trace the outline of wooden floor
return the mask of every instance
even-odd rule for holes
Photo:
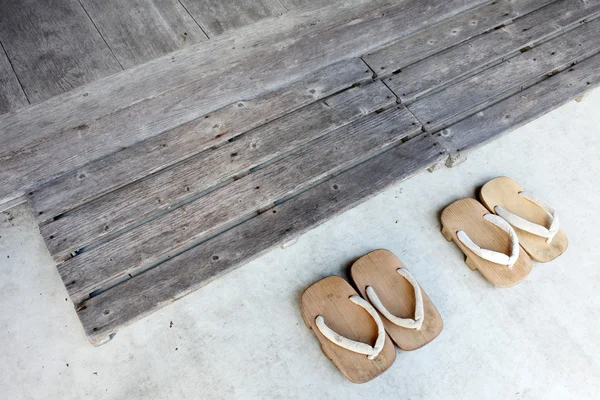
[[[297,236],[392,185],[422,171],[460,163],[470,151],[576,97],[600,83],[600,0],[429,0],[328,2],[293,0],[222,1],[210,0],[156,1],[33,0],[16,7],[14,2],[0,1],[0,14],[12,16],[0,22],[0,82],[0,209],[28,200],[88,337],[95,345],[107,341],[117,330],[187,294],[274,247],[293,241]]]

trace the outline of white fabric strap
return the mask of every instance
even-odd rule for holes
[[[376,358],[383,348],[385,343],[385,331],[383,323],[377,312],[367,301],[356,295],[352,295],[349,300],[367,311],[375,321],[378,329],[378,335],[374,346],[371,346],[365,343],[355,341],[340,335],[327,326],[323,317],[319,315],[315,318],[316,325],[320,332],[329,340],[339,346],[348,350],[361,354],[367,355],[370,360]]]
[[[535,204],[544,210],[551,220],[550,228],[548,228],[530,221],[511,213],[499,206],[494,207],[494,212],[507,221],[513,226],[525,231],[541,237],[546,238],[546,243],[550,243],[560,228],[559,219],[554,209],[540,198],[530,193],[522,191],[518,194],[524,198]]]
[[[493,224],[508,233],[511,241],[511,256],[488,249],[483,249],[472,241],[468,235],[464,231],[460,230],[457,232],[457,236],[460,242],[481,258],[498,264],[505,265],[511,268],[517,260],[519,256],[519,245],[518,238],[514,230],[507,221],[496,215],[487,213],[483,217],[485,220]]]
[[[407,280],[414,287],[415,305],[414,319],[410,318],[400,318],[390,313],[385,307],[371,286],[366,287],[367,296],[375,308],[387,319],[394,324],[403,328],[420,330],[424,320],[424,310],[422,294],[419,284],[406,268],[400,268],[396,271]]]

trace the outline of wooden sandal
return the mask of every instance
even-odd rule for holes
[[[399,259],[390,251],[381,249],[371,252],[360,258],[352,265],[351,276],[362,296],[370,301],[380,314],[387,332],[393,341],[400,349],[408,351],[417,349],[429,343],[439,335],[443,328],[443,321],[438,311],[425,292]]]
[[[483,204],[491,211],[505,219],[515,229],[521,245],[531,258],[540,262],[548,262],[560,256],[568,247],[568,240],[565,234],[559,227],[559,220],[554,209],[538,197],[525,191],[518,183],[507,177],[498,177],[488,182],[482,187],[480,195]]]
[[[301,302],[303,318],[308,327],[312,329],[320,342],[323,353],[328,357],[349,380],[355,383],[365,383],[375,378],[388,369],[394,361],[396,356],[395,350],[391,341],[376,310],[365,300],[361,298],[348,282],[339,277],[333,276],[322,279],[311,286],[302,294]]]
[[[508,222],[496,215],[490,213],[481,203],[471,198],[466,198],[457,201],[446,207],[442,213],[441,219],[442,225],[442,233],[448,241],[454,241],[466,256],[466,264],[473,270],[478,270],[489,282],[498,287],[510,287],[524,280],[532,269],[531,259],[520,247],[517,235]]]

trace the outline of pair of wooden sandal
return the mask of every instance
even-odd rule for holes
[[[364,383],[376,377],[389,368],[396,358],[395,343],[400,349],[408,351],[418,349],[436,338],[443,329],[443,323],[439,313],[425,292],[398,258],[388,250],[376,250],[358,259],[351,267],[351,276],[360,294],[343,278],[335,276],[325,278],[312,285],[303,293],[301,301],[303,318],[308,327],[312,329],[320,342],[323,352],[351,382]]]
[[[441,217],[443,235],[449,241],[454,241],[464,253],[466,258],[465,262],[473,270],[478,270],[489,282],[498,287],[510,287],[524,280],[532,270],[532,259],[539,262],[547,262],[556,258],[566,250],[568,243],[566,235],[559,227],[559,220],[554,209],[538,197],[526,191],[513,180],[507,177],[498,177],[486,183],[480,191],[481,204],[475,199],[467,198],[456,201],[445,208]]]

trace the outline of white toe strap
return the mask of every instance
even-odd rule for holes
[[[355,341],[340,335],[327,326],[323,317],[319,315],[315,318],[316,325],[320,332],[329,340],[339,346],[351,351],[361,354],[367,355],[370,360],[374,359],[380,353],[384,346],[385,342],[385,331],[383,323],[376,310],[365,300],[358,296],[354,295],[349,298],[349,300],[366,310],[375,321],[378,329],[378,336],[374,346],[371,346],[365,343]]]
[[[558,216],[553,208],[541,199],[530,193],[526,192],[519,192],[521,196],[542,208],[551,219],[551,223],[549,228],[536,224],[523,218],[511,213],[499,206],[495,206],[494,211],[501,217],[507,221],[513,226],[525,231],[541,237],[546,238],[546,243],[550,243],[560,228]]]
[[[460,230],[457,232],[457,236],[461,243],[465,245],[470,250],[480,257],[491,262],[507,266],[511,268],[517,260],[519,256],[519,245],[518,238],[514,230],[507,221],[496,215],[492,214],[486,214],[482,217],[487,221],[502,229],[509,234],[511,242],[511,256],[487,249],[483,249],[471,240],[471,239],[464,231]]]
[[[414,287],[415,305],[414,319],[410,318],[400,318],[390,313],[385,307],[375,292],[374,288],[369,285],[366,289],[367,296],[375,308],[387,319],[395,325],[406,328],[420,330],[424,320],[424,310],[422,294],[419,284],[406,268],[400,268],[396,271],[407,280]]]

